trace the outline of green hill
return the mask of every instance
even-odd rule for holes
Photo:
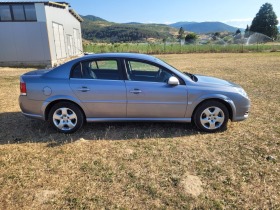
[[[106,21],[107,23],[107,21],[99,17],[91,15],[88,15],[84,16],[80,15],[84,20],[95,21]]]
[[[81,25],[82,29],[82,37],[87,40],[90,40],[102,42],[141,42],[149,40],[157,41],[158,40],[169,39],[173,40],[178,30],[167,25],[161,24],[152,24],[132,23],[120,24],[112,22],[109,22],[101,18],[90,15],[85,16],[81,16],[84,20]]]

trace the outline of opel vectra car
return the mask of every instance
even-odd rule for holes
[[[19,103],[23,114],[28,117],[49,121],[56,130],[63,133],[72,133],[78,130],[86,122],[119,121],[147,121],[192,122],[201,130],[207,132],[226,131],[228,120],[235,121],[242,121],[248,117],[250,102],[246,93],[239,85],[213,77],[183,73],[159,59],[149,55],[126,53],[108,53],[87,55],[71,61],[50,70],[38,70],[27,73],[20,77],[20,92]]]

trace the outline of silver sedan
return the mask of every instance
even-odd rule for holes
[[[78,130],[86,122],[119,121],[158,121],[181,122],[192,122],[201,130],[207,132],[226,131],[228,120],[235,121],[243,121],[249,116],[250,101],[245,91],[238,85],[227,81],[212,77],[183,73],[159,59],[149,55],[125,53],[109,53],[88,55],[68,62],[51,70],[38,70],[26,73],[20,77],[20,92],[19,103],[23,114],[28,117],[49,121],[56,130],[63,133],[72,133]]]

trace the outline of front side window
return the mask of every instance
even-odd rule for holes
[[[126,62],[127,68],[128,79],[133,81],[137,81],[156,82],[167,82],[168,80],[172,75],[173,74],[162,67],[161,67],[151,64],[145,62],[137,61],[128,61]]]
[[[118,68],[118,64],[117,60],[91,60],[87,61],[83,61],[75,65],[72,71],[71,78],[77,78],[92,79],[113,80],[119,80],[121,79],[120,74]]]
[[[8,5],[1,5],[0,8],[0,21],[12,21],[12,17],[10,9],[10,6]]]

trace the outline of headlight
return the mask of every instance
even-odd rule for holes
[[[243,96],[247,98],[248,98],[248,96],[244,89],[243,88],[235,87],[236,91]]]

